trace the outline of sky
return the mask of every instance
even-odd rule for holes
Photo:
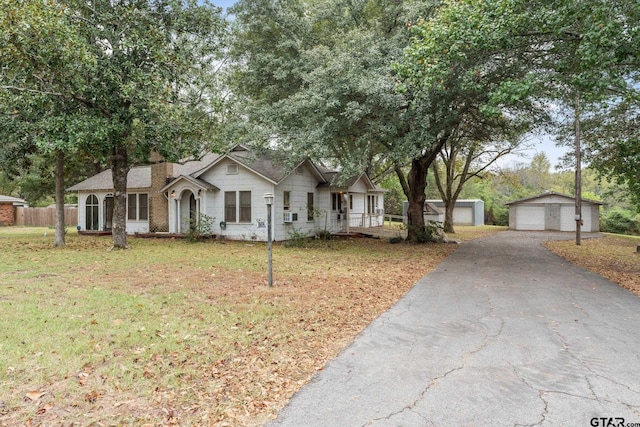
[[[522,156],[510,155],[512,156],[506,156],[504,160],[497,163],[502,167],[507,167],[519,163],[529,164],[536,153],[544,152],[549,160],[551,165],[551,172],[555,172],[555,167],[560,163],[559,159],[567,153],[570,148],[565,146],[561,147],[557,147],[553,135],[543,134],[541,135],[534,135],[530,136],[529,145],[531,145],[530,149],[523,151]]]
[[[220,7],[227,8],[231,6],[235,3],[235,0],[212,0],[212,3],[217,6]]]

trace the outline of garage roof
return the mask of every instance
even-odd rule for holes
[[[520,199],[506,203],[506,205],[510,205],[517,204],[551,196],[555,196],[565,198],[575,202],[575,195],[569,195],[552,191],[548,191],[538,195]],[[601,205],[605,205],[605,203],[603,202],[593,200],[584,198],[583,197],[581,201]]]

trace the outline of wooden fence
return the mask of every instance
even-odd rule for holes
[[[16,220],[15,225],[22,226],[30,226],[53,227],[55,226],[56,211],[55,207],[40,207],[36,208],[30,207],[16,207]],[[65,225],[75,227],[78,222],[78,211],[77,207],[65,207]]]

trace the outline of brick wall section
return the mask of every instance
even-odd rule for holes
[[[173,164],[163,161],[159,154],[153,153],[151,157],[151,189],[149,195],[149,232],[167,232],[169,229],[168,206],[168,200],[160,191],[167,183],[167,178],[173,176]]]
[[[0,203],[0,226],[10,226],[14,225],[15,217],[15,210],[13,204],[10,202],[6,203]]]

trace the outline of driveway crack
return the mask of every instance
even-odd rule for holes
[[[385,416],[376,418],[368,422],[365,426],[378,421],[389,420],[407,411],[411,411],[427,421],[428,421],[424,415],[413,410],[421,400],[422,401],[432,388],[438,383],[442,381],[452,374],[462,370],[466,367],[468,360],[473,356],[484,350],[490,343],[494,339],[502,334],[505,324],[504,319],[495,315],[495,307],[489,294],[485,294],[489,306],[485,314],[472,323],[482,325],[484,330],[483,333],[482,341],[476,349],[468,352],[462,356],[460,365],[456,367],[452,368],[441,375],[432,379],[430,383],[423,389],[414,401],[402,408]],[[483,320],[488,318],[499,319],[499,325],[495,333],[490,334],[490,325],[483,323]],[[413,351],[413,345],[411,351]]]

